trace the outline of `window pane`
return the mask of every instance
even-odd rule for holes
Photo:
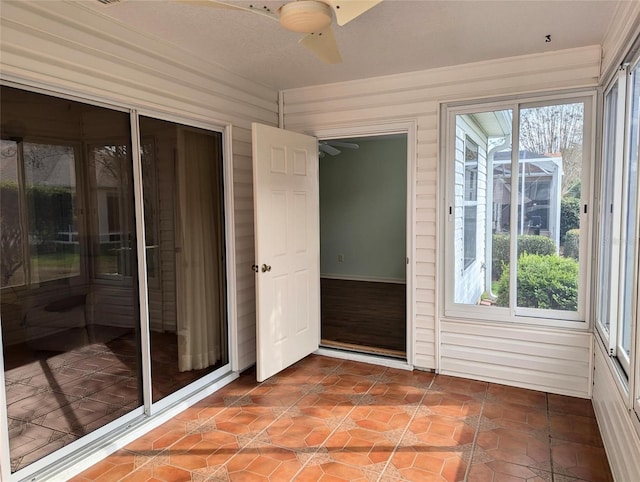
[[[510,139],[512,112],[508,110],[456,115],[455,155],[454,164],[455,199],[454,203],[455,239],[455,303],[490,305],[496,304],[498,297],[498,283],[503,272],[508,274],[509,256],[510,176]],[[508,305],[508,289],[503,297]]]
[[[622,294],[622,305],[621,332],[619,336],[618,355],[626,358],[626,362],[622,365],[629,369],[628,361],[631,349],[631,333],[633,320],[634,278],[638,265],[636,259],[637,220],[638,216],[637,206],[638,194],[638,149],[640,121],[640,67],[633,70],[631,94],[632,98],[630,121],[630,139],[626,170],[627,195],[624,201],[626,214],[623,223],[625,234],[624,238],[625,243],[622,247],[622,265],[623,273],[621,290]]]
[[[477,233],[477,206],[464,206],[464,268],[467,269],[476,260],[477,254],[477,241],[476,237]]]
[[[613,228],[614,196],[616,192],[615,185],[616,134],[617,122],[618,83],[616,83],[607,94],[605,100],[603,149],[602,168],[602,201],[600,226],[599,277],[598,305],[597,310],[597,321],[607,335],[610,329],[612,250],[612,244],[614,237]]]
[[[21,197],[23,193],[20,188],[18,154],[18,144],[15,140],[2,140],[0,146],[0,253],[1,287],[17,286],[26,283],[25,272],[26,265],[24,255],[22,218],[23,212]]]
[[[80,272],[79,236],[76,213],[76,191],[75,148],[70,146],[24,142],[22,146],[23,150],[29,225],[30,281],[34,283],[72,276],[78,276]]]
[[[131,188],[130,177],[127,171],[131,163],[128,145],[123,142],[91,146],[89,150],[89,164],[91,168],[92,196],[96,214],[95,227],[97,231],[95,264],[96,268],[96,275],[100,277],[131,276],[131,251],[136,247],[130,243],[133,226],[130,221],[133,213],[133,199],[126,195],[125,190]]]
[[[578,310],[579,247],[581,192],[584,103],[573,103],[522,109],[520,113],[520,122],[518,166],[518,225],[517,306],[521,307],[573,311]]]
[[[464,191],[464,269],[468,269],[477,257],[477,212],[478,190],[478,145],[467,136],[465,139],[465,168]]]

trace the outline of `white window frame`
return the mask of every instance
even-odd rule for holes
[[[615,287],[616,291],[612,291],[612,280],[618,280],[620,275],[619,250],[619,237],[613,238],[614,233],[620,233],[621,227],[621,197],[615,195],[615,186],[622,186],[622,170],[624,151],[625,125],[626,69],[620,69],[615,79],[606,90],[603,97],[604,106],[603,117],[603,140],[601,154],[602,173],[599,185],[600,196],[599,239],[605,236],[612,236],[610,252],[598,251],[599,258],[597,278],[597,290],[595,315],[596,319],[595,328],[605,342],[609,355],[615,355],[618,312],[617,282]],[[611,93],[614,87],[617,87],[617,96],[615,104],[616,108],[613,118],[606,108],[606,99]],[[605,151],[609,146],[609,142],[613,142],[614,156],[610,161],[614,166],[604,165]],[[610,200],[602,198],[607,186],[607,181],[612,184],[614,191]],[[613,122],[614,131],[613,140],[606,136],[608,122]],[[600,303],[603,296],[609,296],[608,310],[604,311]],[[611,218],[611,232],[603,233],[602,231],[606,225],[605,217]],[[604,263],[608,263],[608,279],[603,279],[602,272]],[[608,328],[603,319],[604,316],[608,317]],[[605,172],[611,174],[610,178],[604,177]],[[610,206],[604,206],[603,202],[611,202]]]
[[[441,292],[441,315],[446,319],[451,319],[506,322],[520,324],[538,325],[586,330],[590,329],[590,293],[588,280],[591,276],[591,267],[588,261],[591,257],[592,209],[593,190],[591,184],[595,146],[595,109],[597,93],[591,90],[532,97],[521,97],[501,101],[443,105],[441,113],[443,126],[441,156],[442,161],[441,184],[444,188],[441,200],[444,211],[441,221],[441,249],[446,255],[440,271],[444,279],[444,288]],[[580,218],[579,291],[578,310],[574,312],[517,307],[513,301],[509,307],[466,305],[454,302],[455,292],[455,263],[453,245],[454,240],[455,214],[454,169],[456,116],[460,115],[503,110],[512,110],[512,157],[518,157],[519,110],[533,107],[584,102],[584,121],[582,187]],[[510,282],[511,300],[516,300],[516,271],[512,269]],[[512,176],[512,191],[516,197],[518,176]],[[516,241],[511,242],[511,259],[516,259]],[[517,225],[517,210],[512,210],[511,226]]]

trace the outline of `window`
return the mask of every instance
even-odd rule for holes
[[[76,177],[76,147],[68,145],[39,142],[17,137],[2,140],[2,166],[0,170],[0,180],[2,192],[2,287],[27,285],[80,276],[81,272],[78,236]]]
[[[588,236],[588,214],[590,143],[589,131],[592,97],[576,96],[561,100],[506,103],[497,109],[493,106],[458,107],[447,109],[449,131],[445,181],[448,188],[446,243],[447,258],[445,314],[449,316],[537,322],[556,320],[560,323],[586,320],[586,249]]]
[[[106,279],[132,276],[132,264],[131,253],[135,246],[132,242],[133,222],[133,198],[124,194],[132,187],[130,169],[131,159],[130,148],[126,139],[116,142],[103,142],[88,146],[88,161],[91,168],[91,201],[96,217],[92,220],[97,234],[96,243],[92,247],[96,253],[95,276]]]
[[[640,111],[640,66],[634,68],[623,68],[605,94],[603,128],[604,129],[601,177],[602,204],[600,214],[600,259],[598,275],[599,285],[597,313],[597,328],[608,346],[609,353],[617,362],[627,378],[631,372],[632,333],[635,307],[634,302],[636,290],[635,277],[637,273],[638,199],[638,154]]]
[[[464,193],[464,267],[466,269],[476,260],[477,232],[477,206],[478,184],[478,145],[467,136],[465,140],[465,170]]]

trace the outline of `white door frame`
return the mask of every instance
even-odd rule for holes
[[[407,223],[406,244],[406,250],[408,261],[406,269],[406,350],[407,364],[411,369],[414,365],[415,347],[415,300],[414,291],[416,286],[415,281],[416,250],[415,241],[415,200],[417,123],[413,121],[398,121],[400,122],[376,124],[313,129],[304,132],[321,140],[341,139],[356,137],[371,137],[398,134],[405,134],[407,138],[407,186],[406,219]]]

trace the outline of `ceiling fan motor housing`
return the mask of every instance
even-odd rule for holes
[[[300,0],[285,4],[280,8],[279,17],[281,25],[288,30],[301,33],[313,33],[323,30],[331,24],[332,20],[332,15],[331,8],[325,3],[315,0]]]

